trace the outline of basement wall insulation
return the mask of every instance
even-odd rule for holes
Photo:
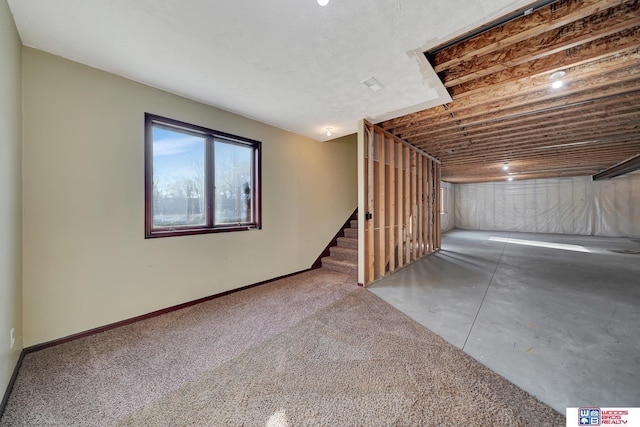
[[[441,231],[444,232],[449,231],[455,227],[455,190],[456,186],[454,184],[446,182],[441,182],[442,193],[441,196]]]
[[[640,237],[640,174],[636,173],[602,181],[592,181],[591,177],[578,177],[470,184],[455,185],[455,227],[463,229],[570,234],[619,237]]]

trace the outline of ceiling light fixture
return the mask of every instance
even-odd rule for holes
[[[328,137],[332,135],[333,127],[327,127],[325,129],[326,133],[326,137],[327,135]]]
[[[565,71],[556,71],[550,75],[550,79],[553,80],[552,87],[554,89],[558,89],[562,87],[563,85],[562,77],[564,77],[566,73]]]
[[[317,3],[321,6],[326,6],[329,2],[329,0],[317,0]]]
[[[513,177],[509,176],[508,179],[508,181],[513,181]]]
[[[507,162],[505,162],[502,168],[503,170],[507,171],[509,168],[509,166]]]

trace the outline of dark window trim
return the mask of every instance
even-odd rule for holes
[[[243,231],[262,228],[262,211],[261,142],[251,139],[156,115],[149,113],[145,113],[145,153],[145,238],[152,238],[238,231]],[[206,148],[205,174],[207,199],[207,221],[212,226],[186,226],[176,227],[170,230],[153,228],[153,134],[152,130],[154,124],[163,126],[205,137],[209,140],[221,139],[253,148],[253,171],[254,183],[252,191],[253,206],[251,223],[243,223],[214,225],[213,219],[214,213],[214,196],[211,187],[213,180],[214,161],[213,144],[208,141]]]

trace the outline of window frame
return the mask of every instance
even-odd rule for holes
[[[261,202],[262,198],[261,183],[261,142],[251,139],[164,117],[149,113],[145,113],[144,143],[145,171],[145,239],[152,238],[250,230],[262,228],[262,215]],[[168,228],[153,228],[153,129],[155,125],[162,127],[205,138],[204,171],[205,225],[187,225]],[[252,148],[252,182],[251,194],[253,205],[250,223],[235,223],[215,224],[215,156],[214,149],[215,141],[225,141],[229,143]]]

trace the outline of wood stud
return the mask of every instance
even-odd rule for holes
[[[375,186],[374,183],[374,138],[371,128],[365,126],[364,130],[365,134],[366,160],[365,162],[366,188],[365,193],[367,196],[366,204],[367,208],[366,216],[375,212],[374,195]],[[365,220],[365,283],[369,282],[375,275],[374,266],[375,268],[375,257],[371,255],[374,253],[374,223],[370,220]]]
[[[384,275],[385,269],[386,252],[385,241],[385,212],[386,194],[385,171],[385,141],[384,134],[377,129],[374,129],[375,135],[378,142],[378,149],[377,174],[376,203],[378,208],[376,213],[377,223],[377,233],[376,231],[378,249],[376,253],[376,274],[380,276]]]
[[[403,243],[404,229],[403,225],[404,219],[404,202],[403,197],[404,191],[404,149],[402,145],[393,143],[397,150],[397,166],[396,170],[397,174],[396,191],[397,205],[396,226],[396,238],[397,266],[402,268],[404,265],[404,258],[402,250]]]
[[[434,158],[386,132],[381,128],[365,121],[365,192],[367,211],[373,213],[373,218],[366,220],[365,227],[365,285],[375,281],[411,263],[440,249],[439,241],[434,238],[439,235],[437,217],[438,200],[440,196],[439,183],[435,169],[440,164]]]
[[[410,195],[411,189],[410,185],[411,181],[410,160],[411,149],[406,145],[403,149],[405,153],[404,156],[405,161],[404,176],[404,182],[405,184],[403,197],[404,207],[404,215],[403,228],[404,236],[403,253],[405,260],[405,264],[411,263],[410,239],[409,228],[409,224],[411,216],[411,210]]]

